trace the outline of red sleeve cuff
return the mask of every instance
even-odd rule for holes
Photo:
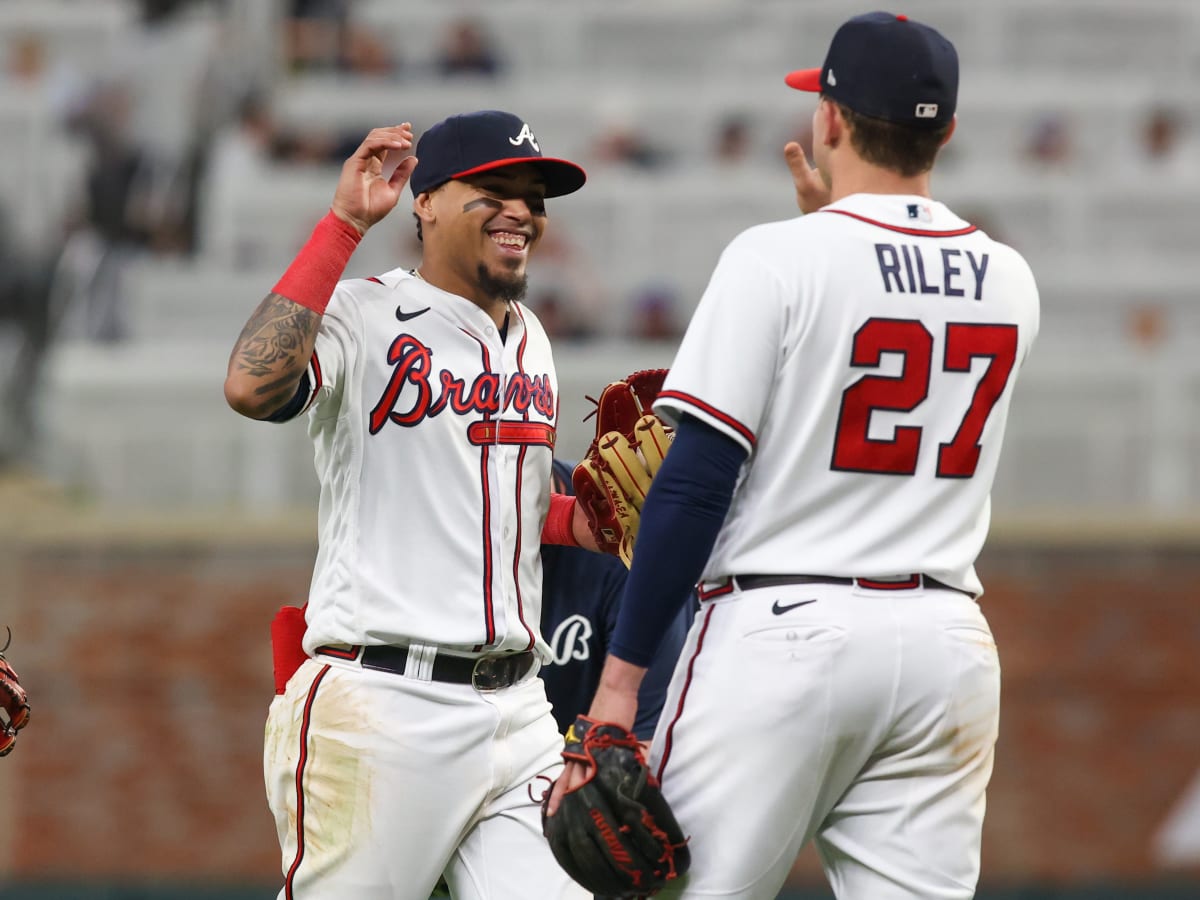
[[[568,495],[552,493],[549,512],[543,527],[541,538],[541,543],[545,544],[569,546],[580,546],[575,538],[572,526],[577,498]]]

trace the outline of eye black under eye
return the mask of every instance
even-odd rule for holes
[[[518,190],[514,190],[513,186],[501,183],[478,184],[477,189],[493,198],[501,201],[518,198],[523,199],[532,213],[541,216],[546,215],[545,197],[537,194],[528,194],[524,195]]]

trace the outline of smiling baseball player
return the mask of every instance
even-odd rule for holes
[[[545,156],[529,125],[509,112],[485,111],[448,118],[424,132],[416,151],[386,176],[384,165],[412,147],[409,126],[373,130],[343,167],[330,213],[249,321],[234,348],[225,387],[231,406],[252,418],[283,421],[306,412],[320,485],[319,546],[302,630],[305,658],[282,681],[268,717],[264,758],[269,803],[276,819],[285,882],[279,897],[427,898],[443,871],[455,898],[586,897],[557,866],[541,834],[538,801],[558,769],[561,741],[537,669],[550,653],[539,632],[540,547],[551,498],[551,465],[558,409],[557,382],[549,341],[537,318],[523,303],[527,262],[547,228],[546,200],[580,189],[586,176],[574,163]],[[420,266],[364,279],[338,280],[363,233],[392,210],[409,179],[423,250]],[[566,526],[576,525],[568,497]]]
[[[952,44],[932,27],[881,11],[848,20],[834,35],[823,67],[787,75],[790,87],[821,93],[813,118],[815,171],[792,144],[786,151],[807,216],[752,228],[735,238],[721,255],[654,408],[677,426],[675,441],[644,503],[633,563],[613,643],[589,717],[628,728],[636,712],[637,689],[656,637],[699,579],[703,605],[680,659],[651,753],[666,797],[689,841],[692,869],[663,893],[690,898],[775,898],[800,848],[814,839],[830,883],[840,900],[967,900],[978,879],[984,801],[998,728],[1000,671],[995,643],[977,600],[983,589],[973,565],[987,535],[992,485],[1015,381],[1038,330],[1038,289],[1025,261],[930,197],[930,171],[954,129],[959,60]],[[588,766],[570,761],[548,807],[586,780]]]

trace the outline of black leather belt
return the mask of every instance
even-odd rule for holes
[[[944,583],[925,575],[914,574],[903,578],[886,580],[837,576],[803,575],[750,574],[733,576],[733,580],[741,590],[801,584],[829,584],[849,586],[853,585],[874,590],[910,590],[922,587],[955,591],[973,597],[971,593]]]
[[[472,685],[477,691],[495,691],[520,682],[533,667],[537,657],[529,651],[505,655],[474,657],[453,656],[440,653],[434,657],[430,678],[434,681]],[[320,647],[315,651],[319,654],[352,659],[358,657],[364,668],[399,674],[405,673],[408,656],[408,648],[391,645],[373,645],[362,648],[360,658],[357,647],[349,649]]]

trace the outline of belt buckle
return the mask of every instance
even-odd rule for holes
[[[480,693],[491,693],[508,686],[516,680],[513,676],[513,668],[514,660],[510,657],[490,657],[484,656],[476,660],[472,671],[471,682],[474,689]]]

